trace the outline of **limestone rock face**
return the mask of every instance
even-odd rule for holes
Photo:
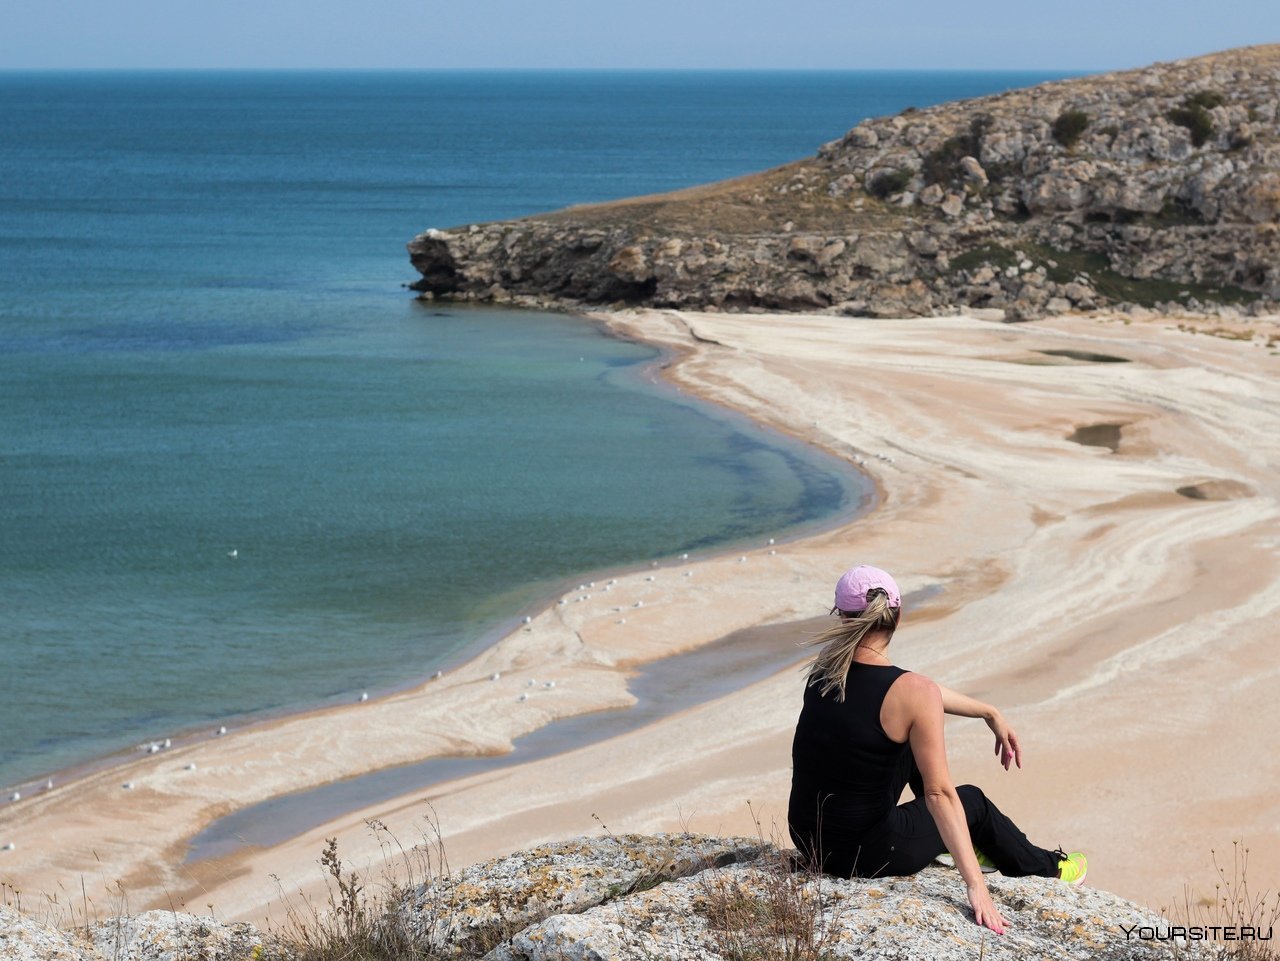
[[[546,918],[558,915],[573,915],[641,889],[650,888],[712,867],[759,857],[763,846],[748,839],[678,835],[582,838],[543,846],[464,869],[457,874],[421,886],[399,907],[400,921],[415,934],[415,941],[432,951],[460,956],[475,955],[477,947],[488,947]]]
[[[89,945],[82,940],[77,940],[59,929],[40,923],[0,903],[0,957],[7,961],[100,961]]]
[[[257,961],[265,956],[263,938],[256,928],[246,923],[226,924],[213,917],[196,916],[169,911],[153,910],[134,916],[113,918],[91,924],[86,930],[88,938],[101,957],[113,961]]]
[[[1073,887],[1051,879],[986,877],[994,902],[1011,926],[999,937],[975,925],[958,872],[934,865],[911,877],[845,881],[793,869],[792,853],[749,839],[684,834],[582,838],[549,844],[473,866],[415,888],[380,918],[376,941],[395,947],[393,956],[498,961],[724,961],[735,958],[836,958],[1012,961],[1025,958],[1198,961],[1221,956],[1212,944],[1160,940],[1139,930],[1169,933],[1169,924],[1136,904],[1086,886]],[[251,926],[166,911],[109,919],[68,934],[0,906],[0,958],[4,961],[298,961],[298,951],[280,940],[269,940]],[[332,957],[380,955],[378,945],[330,945]]]
[[[1247,48],[1130,71],[1080,78],[864,121],[812,158],[756,175],[665,195],[580,207],[514,221],[424,232],[408,245],[423,296],[569,306],[622,303],[691,308],[824,310],[882,315],[897,308],[923,315],[965,306],[1009,308],[1030,317],[1051,300],[1068,300],[1076,310],[1127,303],[1160,306],[1166,301],[1210,311],[1227,302],[1269,310],[1280,294],[1280,45]],[[1026,259],[1046,269],[1049,288],[1039,306],[1004,269]],[[932,252],[902,243],[906,234],[926,235]],[[1075,283],[1091,287],[1089,298],[1071,297],[1064,288]],[[991,281],[973,280],[985,266],[996,270]],[[902,288],[917,283],[920,289],[904,298]]]
[[[1183,945],[1179,955],[1169,943],[1138,938],[1136,927],[1165,925],[1140,908],[1111,895],[1042,878],[988,878],[989,890],[1010,928],[1000,937],[972,922],[963,884],[954,870],[933,866],[912,877],[863,881],[785,874],[776,858],[764,864],[740,864],[678,880],[575,915],[556,915],[521,932],[489,953],[484,961],[645,961],[656,958],[803,957],[969,961],[979,957],[1000,961],[1040,958],[1079,959],[1083,961],[1214,957],[1214,952]]]

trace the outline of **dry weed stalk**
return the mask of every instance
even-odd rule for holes
[[[369,879],[342,864],[336,838],[328,838],[319,860],[325,879],[326,893],[325,904],[318,905],[300,891],[296,899],[280,892],[286,919],[280,927],[268,929],[282,957],[294,961],[431,961],[436,956],[423,947],[407,916],[398,909],[419,885],[448,876],[449,868],[438,823],[433,809],[425,819],[422,844],[406,849],[380,819],[366,819],[365,823],[379,844],[383,863],[382,875],[375,887],[369,888]]]
[[[1225,956],[1240,961],[1274,961],[1280,957],[1280,950],[1275,947],[1273,932],[1280,919],[1280,892],[1265,891],[1256,895],[1249,889],[1248,874],[1249,850],[1240,839],[1233,843],[1232,871],[1229,878],[1224,866],[1219,864],[1215,849],[1210,849],[1216,875],[1213,897],[1193,898],[1190,888],[1185,886],[1182,901],[1174,904],[1171,909],[1161,908],[1160,913],[1171,927],[1200,928],[1208,932],[1208,939],[1218,941],[1224,949]],[[1238,938],[1230,940],[1211,936],[1214,929],[1233,928]],[[1258,933],[1255,937],[1239,939],[1239,933],[1246,928]]]
[[[774,823],[767,843],[758,817],[748,803],[760,842],[766,853],[753,863],[757,870],[750,876],[712,866],[698,874],[703,889],[696,908],[706,919],[716,952],[728,961],[823,961],[831,957],[831,943],[839,926],[824,895],[822,877],[816,865],[805,863],[779,842],[779,829]]]

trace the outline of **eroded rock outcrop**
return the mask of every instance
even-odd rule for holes
[[[1280,45],[1247,48],[1130,71],[1075,79],[865,121],[819,151],[817,157],[744,178],[668,194],[574,208],[515,221],[427,231],[408,244],[423,296],[576,305],[622,303],[702,309],[829,309],[868,315],[921,315],[965,306],[1004,307],[1013,318],[1127,303],[1229,312],[1272,309],[1280,291]]]
[[[270,945],[256,928],[246,923],[223,923],[215,918],[168,911],[152,910],[138,915],[108,919],[91,925],[83,932],[101,957],[110,961],[257,961],[273,956]],[[278,948],[273,954],[277,957],[283,952]]]
[[[0,957],[8,961],[98,961],[86,940],[26,916],[0,903]]]
[[[763,846],[748,839],[684,835],[626,836],[603,838],[581,838],[538,847],[464,869],[458,873],[418,887],[395,912],[398,926],[413,932],[413,941],[440,955],[461,957],[476,956],[508,937],[552,916],[574,914],[711,868],[761,857]]]
[[[108,918],[68,932],[0,906],[0,958],[4,961],[256,961],[284,957],[281,949],[271,952],[261,933],[249,924],[226,924],[214,918],[169,911],[150,911],[134,916]]]
[[[659,958],[799,957],[957,961],[1042,958],[1075,959],[1129,959],[1197,957],[1191,950],[1177,956],[1172,945],[1139,938],[1137,929],[1156,925],[1146,911],[1102,892],[1073,888],[1043,879],[988,879],[992,897],[1010,927],[999,937],[972,923],[963,883],[952,869],[932,866],[913,877],[865,881],[787,875],[777,857],[685,878],[576,915],[557,915],[522,931],[486,956],[486,961],[594,961]]]
[[[681,835],[582,838],[551,844],[479,864],[404,892],[368,935],[357,945],[334,940],[331,957],[356,948],[352,956],[500,961],[731,961],[741,958],[973,959],[1195,959],[1217,957],[1217,949],[1203,942],[1171,942],[1138,933],[1143,929],[1165,935],[1170,925],[1144,908],[1104,892],[1041,878],[987,878],[992,897],[1011,927],[998,937],[974,924],[962,881],[953,869],[934,866],[906,879],[840,880],[795,870],[790,853],[750,839]],[[66,933],[0,906],[0,957],[8,961],[294,961],[302,955],[285,940],[266,937],[251,926],[166,911],[109,919]],[[341,918],[330,930],[346,930]]]

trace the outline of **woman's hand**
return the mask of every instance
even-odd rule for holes
[[[967,888],[969,901],[974,911],[976,923],[989,929],[998,934],[1004,935],[1007,923],[993,904],[985,884],[978,884]]]
[[[995,736],[994,751],[1005,770],[1009,770],[1011,763],[1016,763],[1017,767],[1021,769],[1021,750],[1016,734],[997,709],[992,709],[991,713],[984,719]]]

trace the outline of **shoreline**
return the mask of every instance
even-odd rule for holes
[[[637,375],[652,388],[670,394],[671,403],[695,403],[713,409],[719,418],[744,430],[748,427],[773,435],[771,442],[810,449],[829,461],[833,473],[839,472],[853,503],[828,515],[803,520],[761,535],[770,544],[788,544],[845,525],[873,508],[880,494],[876,479],[833,452],[792,433],[755,421],[729,406],[686,393],[666,377],[664,371],[680,362],[680,350],[624,334],[596,313],[569,313],[608,337],[656,349],[657,357],[643,364]],[[0,785],[0,804],[9,805],[8,796],[17,791],[24,799],[45,793],[44,785],[51,779],[56,788],[69,787],[82,778],[123,767],[145,755],[146,743],[173,742],[168,752],[220,736],[208,732],[225,727],[229,735],[345,707],[353,702],[332,696],[317,701],[220,716],[200,725],[192,725],[159,735],[138,746],[123,748],[68,765],[46,769],[26,780]],[[652,559],[646,564],[639,561],[576,572],[553,581],[547,592],[491,625],[470,642],[438,661],[437,670],[446,674],[468,665],[504,639],[518,633],[524,616],[535,616],[574,591],[574,585],[641,574],[661,565],[694,563],[751,549],[747,539],[740,538],[690,553],[686,562],[673,553]],[[390,685],[368,688],[369,702],[423,690],[437,678],[419,675]]]
[[[650,388],[666,394],[672,403],[703,406],[741,431],[767,435],[771,445],[805,449],[830,462],[829,469],[838,473],[848,496],[848,505],[825,516],[810,518],[750,539],[742,537],[690,554],[687,561],[674,554],[644,563],[634,562],[579,573],[558,580],[551,591],[498,622],[440,664],[446,678],[459,671],[487,672],[490,668],[480,665],[500,646],[529,630],[521,624],[525,616],[549,615],[584,582],[647,578],[651,571],[727,561],[741,552],[788,546],[846,527],[876,507],[882,492],[875,476],[802,436],[759,421],[732,406],[687,391],[669,377],[669,371],[679,365],[685,352],[677,345],[657,343],[617,328],[606,318],[582,312],[574,316],[610,337],[654,348],[657,355],[637,372]],[[49,771],[5,790],[21,790],[22,800],[0,806],[0,834],[15,809],[63,798],[85,786],[100,786],[107,777],[171,758],[184,757],[194,748],[232,746],[237,740],[287,725],[377,706],[382,701],[427,695],[439,678],[428,676],[411,679],[389,688],[371,689],[368,702],[330,701],[245,715],[232,715],[168,734],[172,747],[147,755],[139,746],[93,758],[80,764]],[[634,707],[635,699],[626,691],[626,682],[636,667],[699,649],[700,644],[624,658],[613,664],[622,680],[622,695],[563,714],[550,714],[513,737],[524,738],[561,722]],[[224,812],[192,822],[179,842],[165,844],[165,853],[182,870],[187,859],[177,857],[199,834],[227,816],[256,805],[219,805]],[[423,753],[408,763],[459,760],[484,756],[524,764],[524,758],[513,758],[513,744],[473,752],[444,749]],[[403,764],[381,764],[342,773],[341,780],[384,772]],[[582,745],[565,743],[557,753],[571,752]],[[6,881],[8,864],[0,860],[0,881]],[[288,796],[283,790],[257,804]],[[221,736],[209,733],[224,724],[228,732]],[[47,792],[42,785],[53,778],[54,788]],[[151,898],[156,907],[163,904],[158,897]]]
[[[669,373],[679,388],[793,429],[850,460],[864,456],[881,486],[876,508],[856,522],[767,552],[701,560],[689,585],[660,570],[656,587],[636,575],[618,579],[627,603],[643,600],[622,632],[599,606],[573,602],[536,617],[537,644],[521,631],[481,656],[471,679],[455,678],[444,704],[411,703],[382,722],[363,707],[359,744],[382,749],[385,739],[436,723],[458,753],[496,753],[510,744],[517,685],[557,664],[554,698],[538,699],[543,720],[580,713],[588,703],[631,704],[620,678],[628,665],[691,649],[742,628],[816,615],[834,576],[853,556],[891,569],[907,592],[934,583],[946,591],[932,615],[905,618],[898,661],[1005,709],[1026,746],[1029,772],[993,775],[985,727],[971,724],[947,727],[954,778],[981,783],[1031,837],[1100,853],[1090,873],[1097,886],[1149,903],[1212,877],[1202,869],[1208,850],[1242,834],[1254,847],[1257,888],[1280,876],[1280,810],[1270,791],[1279,773],[1258,734],[1280,722],[1265,670],[1269,624],[1280,609],[1280,564],[1270,547],[1280,535],[1280,485],[1270,472],[1280,408],[1273,355],[1226,335],[1196,336],[1165,317],[1131,325],[1106,317],[1066,317],[1011,327],[964,317],[862,322],[828,315],[731,315],[643,311],[609,316],[649,341],[688,348]],[[336,837],[355,868],[377,867],[380,849],[366,837],[365,818],[376,818],[407,838],[425,802],[435,809],[454,867],[549,840],[599,831],[595,816],[616,831],[689,829],[752,835],[785,801],[797,684],[787,671],[608,740],[369,805],[283,843],[180,870],[181,846],[163,845],[155,868],[140,862],[136,846],[159,844],[128,806],[107,790],[92,793],[103,805],[68,827],[55,809],[41,816],[51,846],[74,847],[120,826],[127,836],[103,853],[132,891],[215,908],[233,919],[269,921],[284,891],[321,892],[314,861],[325,837]],[[240,800],[279,750],[320,763],[353,751],[350,732],[331,726],[243,746],[208,784]],[[1069,440],[1081,427],[1122,424],[1115,451]],[[171,778],[162,810],[177,822],[193,811]],[[509,707],[494,703],[484,672],[501,664]],[[1065,347],[1125,358],[1107,365],[1047,353]],[[1193,770],[1204,797],[1184,791]]]

